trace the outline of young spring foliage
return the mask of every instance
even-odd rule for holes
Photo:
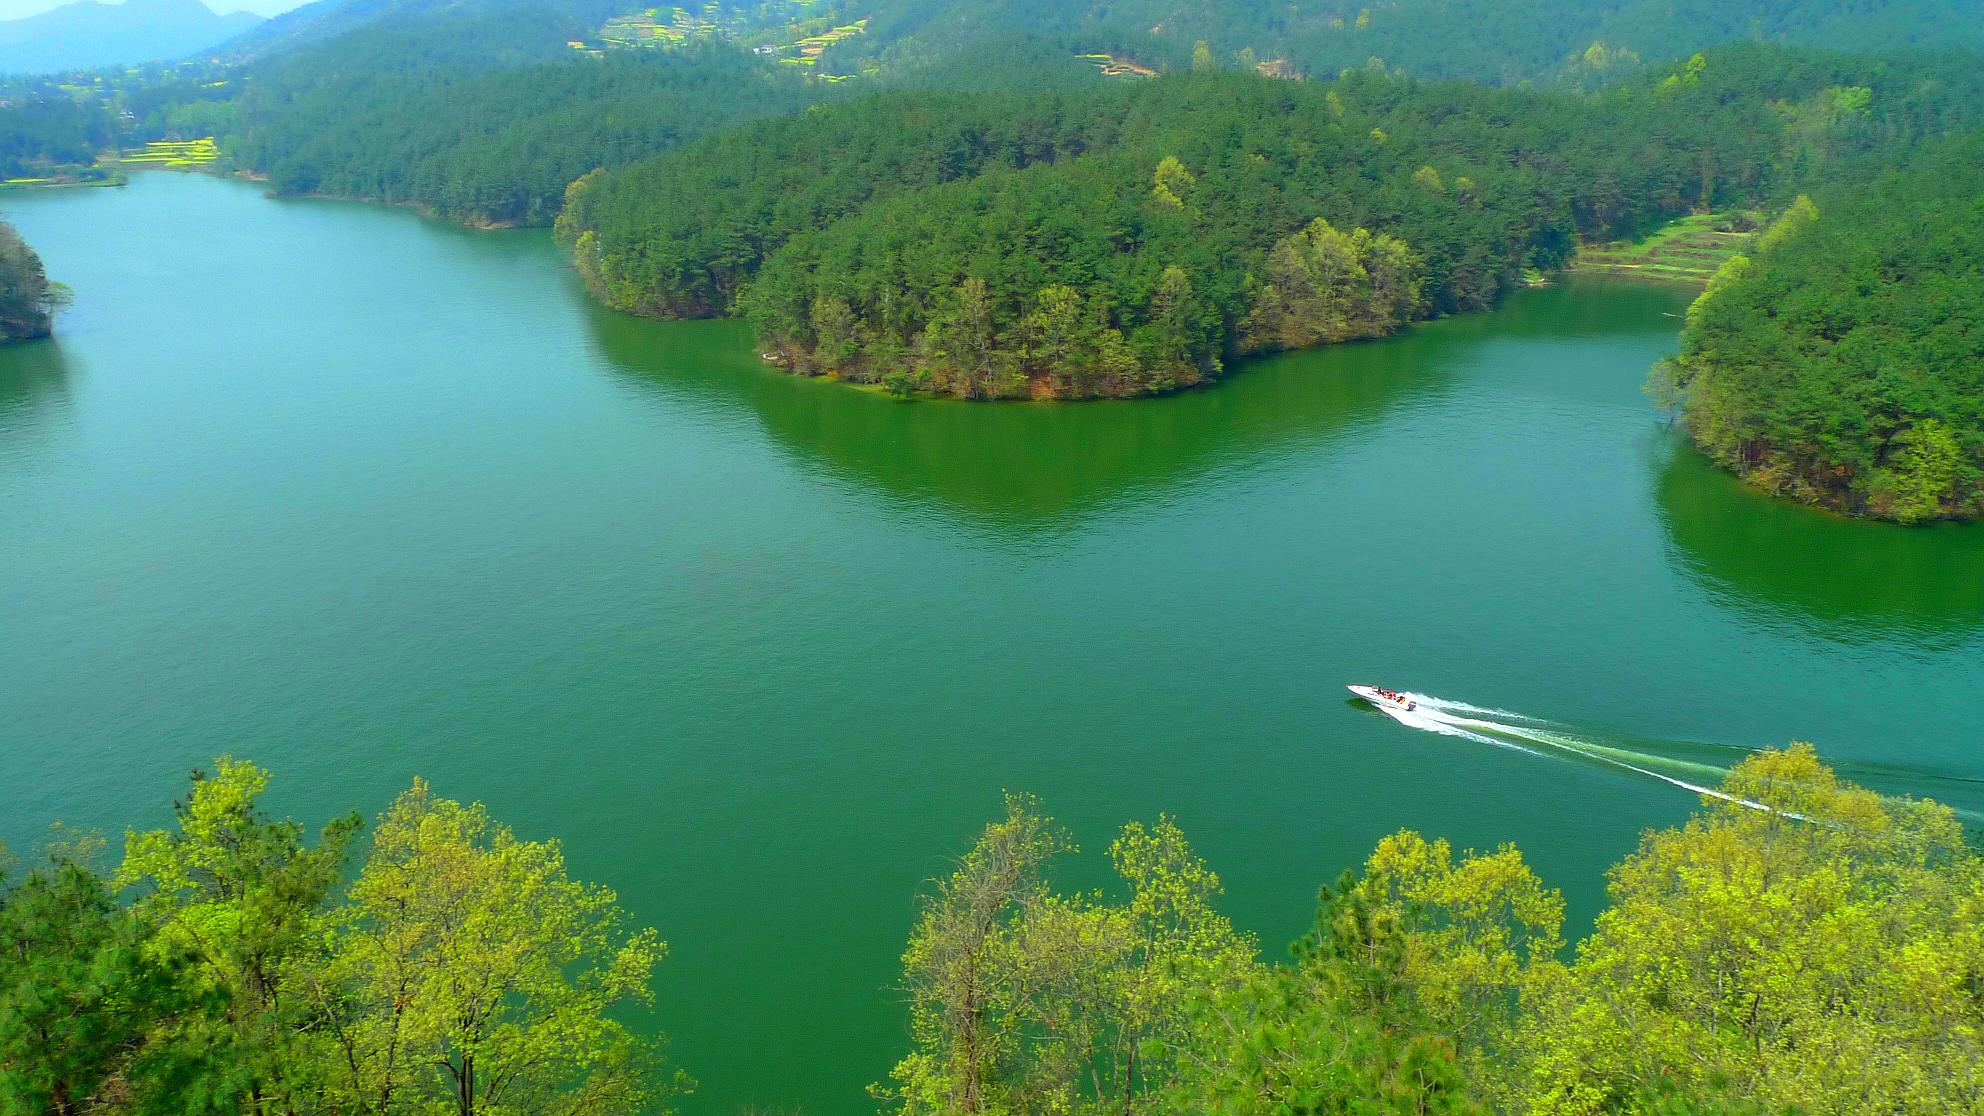
[[[1610,904],[1572,958],[1564,957],[1564,904],[1511,847],[1456,856],[1447,843],[1404,831],[1380,842],[1361,871],[1322,889],[1315,926],[1284,964],[1261,963],[1209,906],[1218,889],[1172,827],[1126,829],[1115,858],[1133,896],[1127,905],[1052,892],[1042,873],[1048,859],[1070,848],[1029,798],[1008,798],[1007,811],[927,902],[905,958],[916,1049],[897,1069],[903,1112],[1032,1114],[1101,1112],[1463,1114],[1498,1112],[1550,1116],[1972,1112],[1984,1103],[1984,862],[1948,808],[1889,798],[1840,782],[1806,745],[1747,758],[1683,828],[1651,831],[1611,875]],[[1123,1061],[1098,1058],[1093,1035],[1129,1026],[1140,1036],[1138,1087],[1125,1091]],[[1120,973],[1162,973],[1150,1016],[1114,993]],[[1110,947],[1118,919],[1166,960],[1156,967]],[[1146,895],[1182,898],[1153,907]]]
[[[180,962],[184,986],[218,1010],[178,1014],[169,1027],[177,1044],[204,1052],[192,1079],[213,1104],[260,1112],[289,1109],[314,1091],[316,1067],[303,1036],[309,1010],[291,986],[300,968],[311,962],[321,913],[339,877],[346,853],[360,823],[354,814],[325,827],[315,848],[307,845],[300,824],[266,817],[257,804],[267,785],[267,774],[252,765],[222,757],[211,777],[195,771],[189,796],[175,805],[176,828],[127,834],[123,863],[112,878],[113,887],[132,891],[131,913],[150,930],[149,948],[156,963]]]
[[[1714,802],[1679,830],[1651,831],[1611,875],[1611,903],[1572,963],[1549,975],[1517,1027],[1518,1070],[1506,1086],[1541,1114],[1612,1111],[1657,1080],[1746,1099],[1771,1112],[1968,1112],[1984,1102],[1984,863],[1949,810],[1931,803],[1889,799],[1838,781],[1807,746],[1760,754],[1738,766],[1722,787],[1736,802]]]
[[[1044,879],[1050,861],[1074,847],[1028,796],[1008,796],[1006,818],[992,825],[927,899],[903,959],[916,1049],[893,1070],[893,1085],[875,1089],[910,1113],[1130,1111],[1146,1107],[1178,1078],[1191,1024],[1187,997],[1240,979],[1253,963],[1256,946],[1210,907],[1220,890],[1218,879],[1197,859],[1172,821],[1126,826],[1109,851],[1129,894],[1128,902],[1113,905],[1097,894],[1057,895]]]
[[[380,818],[363,869],[340,889],[360,825],[356,814],[334,821],[312,845],[296,822],[269,818],[258,805],[269,778],[255,766],[222,758],[211,776],[198,772],[171,828],[127,834],[123,864],[109,876],[94,868],[89,844],[61,846],[0,895],[0,1113],[342,1114],[492,1116],[657,1112],[681,1082],[662,1073],[659,1039],[629,1028],[626,1011],[651,1004],[649,977],[665,948],[652,930],[627,930],[612,891],[568,879],[557,843],[520,840],[481,809],[438,798],[418,782]]]
[[[341,1110],[387,1112],[528,1113],[543,1112],[605,1113],[645,1111],[662,1096],[659,1048],[612,1016],[620,1007],[652,1005],[649,977],[666,949],[653,929],[626,931],[613,891],[568,879],[557,842],[526,842],[490,820],[484,808],[436,798],[418,779],[380,818],[365,866],[327,925],[328,956],[310,991],[319,1012],[330,1024],[327,1060],[336,1069],[324,1090]]]

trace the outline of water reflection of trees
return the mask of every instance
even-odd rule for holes
[[[788,454],[853,481],[996,530],[1021,532],[1059,527],[1138,494],[1268,465],[1292,451],[1342,436],[1407,395],[1436,389],[1454,363],[1447,358],[1464,340],[1454,331],[1434,326],[1385,343],[1347,346],[1260,361],[1213,388],[1161,399],[1073,404],[982,404],[926,399],[906,403],[832,382],[799,380],[767,369],[755,358],[747,329],[733,322],[655,323],[588,308],[588,320],[598,352],[633,384],[674,402],[749,414]]]
[[[1948,525],[1914,528],[1850,520],[1771,498],[1749,489],[1678,440],[1657,478],[1657,501],[1670,544],[1687,572],[1730,606],[1769,618],[1788,617],[1833,638],[1852,641],[1897,636],[1914,639],[1961,635],[1984,625],[1984,527]]]
[[[70,368],[59,340],[41,340],[0,346],[0,467],[11,465],[40,452],[68,425]]]

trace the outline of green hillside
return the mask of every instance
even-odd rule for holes
[[[1792,207],[1746,254],[1729,261],[1689,313],[1682,354],[1658,377],[1662,390],[1684,394],[1683,414],[1690,432],[1709,454],[1763,488],[1854,513],[1912,521],[1984,514],[1984,171],[1984,133],[1930,149],[1865,186],[1833,189]]]

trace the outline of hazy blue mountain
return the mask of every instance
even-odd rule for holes
[[[0,21],[0,73],[44,72],[175,59],[209,49],[263,22],[262,17],[248,12],[217,14],[198,0],[127,0],[119,5],[82,0],[19,20]]]
[[[444,41],[472,23],[486,29],[504,23],[538,25],[526,40],[553,53],[564,50],[562,39],[569,35],[590,33],[609,17],[644,7],[643,0],[316,0],[269,19],[228,45],[229,54],[239,60],[252,60],[279,54],[373,26],[422,28],[440,51],[457,53]]]

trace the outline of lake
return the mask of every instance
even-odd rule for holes
[[[1159,400],[1065,405],[910,402],[766,370],[737,324],[636,321],[592,305],[543,231],[476,233],[363,204],[265,199],[254,185],[150,173],[122,188],[7,195],[4,210],[78,297],[56,340],[0,350],[0,837],[30,847],[54,818],[107,830],[163,824],[188,770],[226,752],[272,769],[271,807],[315,826],[344,809],[376,813],[417,773],[535,838],[561,838],[575,876],[605,883],[671,943],[654,1016],[701,1087],[683,1111],[858,1114],[907,1041],[895,976],[918,890],[999,811],[1001,789],[1032,790],[1084,845],[1061,878],[1103,883],[1102,849],[1121,822],[1170,812],[1228,884],[1225,909],[1275,956],[1307,926],[1316,889],[1402,826],[1478,848],[1513,841],[1570,900],[1574,933],[1602,902],[1604,870],[1649,827],[1680,823],[1697,800],[1655,774],[1699,782],[1750,748],[1807,738],[1855,780],[1984,809],[1984,529],[1855,523],[1759,497],[1690,451],[1639,392],[1649,365],[1674,348],[1686,291],[1588,278],[1514,295],[1496,312],[1428,324],[1396,339],[1251,362],[1215,388]],[[1409,729],[1346,699],[1361,680],[1542,719],[1571,747],[1515,748]]]

